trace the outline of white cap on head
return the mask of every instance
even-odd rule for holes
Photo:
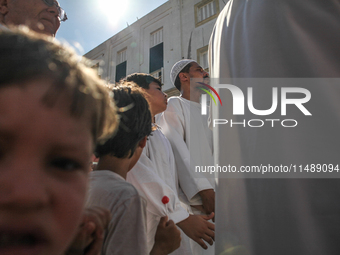
[[[192,62],[196,62],[195,60],[189,59],[182,59],[174,64],[171,70],[170,75],[171,82],[175,85],[175,82],[176,78],[181,71],[190,63]]]

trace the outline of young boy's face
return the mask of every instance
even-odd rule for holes
[[[46,93],[50,82],[41,79],[26,83],[26,87],[10,86],[0,89],[0,254],[47,254],[61,254],[67,247],[72,239],[80,220],[87,188],[87,177],[93,144],[90,129],[89,115],[78,119],[70,116],[69,103],[65,96],[60,95],[55,105],[49,109],[41,101],[42,96]]]
[[[150,105],[150,109],[152,116],[154,116],[166,110],[167,106],[167,94],[163,92],[161,86],[155,82],[151,82],[149,85],[149,89],[144,89],[147,95],[146,96],[148,101]]]

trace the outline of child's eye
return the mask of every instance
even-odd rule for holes
[[[82,166],[81,164],[76,161],[72,159],[66,158],[55,158],[57,159],[53,159],[50,164],[51,164],[52,167],[55,167],[65,171],[72,171],[80,169]]]

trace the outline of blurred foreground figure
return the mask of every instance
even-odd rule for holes
[[[213,127],[217,165],[234,165],[239,169],[243,166],[259,166],[264,165],[302,167],[303,175],[295,173],[288,175],[275,174],[268,178],[264,174],[258,178],[235,178],[229,174],[219,174],[216,202],[216,254],[307,255],[321,254],[325,255],[338,254],[340,249],[340,206],[337,201],[340,195],[340,182],[334,169],[339,166],[340,90],[340,72],[340,2],[333,0],[324,1],[262,0],[251,1],[241,0],[231,0],[227,4],[217,20],[209,45],[210,75],[214,84],[232,84],[241,89],[245,97],[245,110],[243,115],[233,115],[233,99],[228,89],[218,89],[223,102],[223,107],[213,109],[212,119],[223,119],[228,120],[229,125],[220,125]],[[288,105],[286,115],[282,115],[282,90],[287,87],[299,87],[312,96],[299,108],[294,105]],[[278,93],[278,103],[276,111],[263,117],[248,110],[249,86],[253,89],[253,107],[260,110],[269,109],[273,103],[272,90],[276,86]],[[251,127],[247,122],[252,119],[280,119],[274,125],[266,123],[260,127]],[[326,165],[324,173],[308,172],[303,169],[313,169],[313,164]],[[280,122],[285,119],[294,119],[298,124],[294,127],[284,127]],[[288,98],[305,97],[305,95],[291,93]],[[240,122],[242,125],[229,126],[231,120]],[[306,109],[311,115],[304,114],[300,109]]]
[[[83,213],[87,189],[89,164],[96,142],[112,134],[117,123],[116,113],[105,84],[87,64],[71,50],[60,45],[52,37],[35,34],[26,28],[17,32],[4,31],[0,32],[0,254],[14,254],[59,255],[65,252],[76,234],[81,223],[86,224],[90,221],[97,225],[90,229],[94,234],[98,234],[98,223],[89,212]],[[100,213],[105,219],[105,213],[100,209]]]

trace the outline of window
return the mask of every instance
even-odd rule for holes
[[[150,39],[150,48],[157,45],[158,44],[163,42],[163,29],[160,29],[156,31],[152,33],[151,32]]]
[[[208,71],[209,67],[208,58],[208,46],[209,45],[205,46],[197,50],[197,58],[198,62],[202,68],[206,71]]]
[[[162,85],[164,82],[163,78],[164,80],[163,74],[162,76],[164,69],[163,71],[163,66],[162,68],[151,73],[149,74],[152,76],[157,79],[161,81]]]
[[[119,82],[120,80],[126,76],[127,58],[127,50],[126,48],[118,52],[117,53],[117,58],[116,73],[115,82]]]
[[[208,1],[203,1],[200,3],[195,5],[195,14],[196,26],[199,26],[217,17],[217,16],[219,12],[219,4],[218,0],[212,0]]]
[[[123,62],[127,60],[127,56],[126,55],[127,50],[126,48],[122,50],[117,53],[117,64],[123,63]]]
[[[149,69],[149,73],[152,73],[163,68],[163,29],[161,28],[150,34],[150,56]]]
[[[200,22],[212,16],[216,13],[215,4],[215,2],[214,1],[205,5],[198,9],[198,13],[197,16],[198,22]]]

